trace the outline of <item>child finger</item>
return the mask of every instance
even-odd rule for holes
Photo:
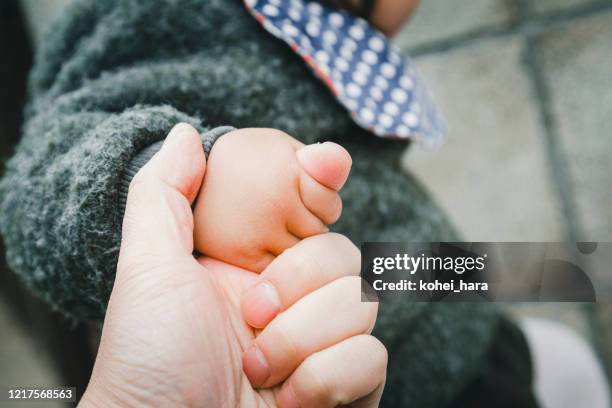
[[[288,218],[286,224],[287,230],[293,235],[302,239],[317,235],[323,234],[329,231],[329,229],[325,223],[318,217],[306,208],[301,205],[299,205],[292,208],[292,214],[286,218]]]
[[[306,173],[300,174],[300,194],[302,202],[308,211],[309,211],[319,218],[322,222],[328,225],[335,223],[340,217],[342,210],[342,202],[337,191],[322,185]]]

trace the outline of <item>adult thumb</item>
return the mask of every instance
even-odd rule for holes
[[[191,205],[199,190],[204,176],[206,161],[200,137],[196,129],[186,123],[176,124],[169,133],[160,150],[139,170],[130,183],[123,223],[121,245],[118,271],[140,265],[149,265],[160,264],[187,256],[191,257],[193,250],[193,218]]]

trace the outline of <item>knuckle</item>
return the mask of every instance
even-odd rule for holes
[[[299,273],[303,271],[307,271],[309,267],[307,264],[307,260],[302,256],[300,250],[295,247],[291,247],[284,251],[281,255],[282,260],[283,268],[288,271],[292,271],[292,273]]]
[[[364,333],[371,333],[375,326],[377,318],[378,308],[378,302],[361,302],[365,309],[364,313],[365,317],[364,318],[364,323],[367,323],[367,327],[364,331]]]
[[[301,248],[293,247],[284,252],[283,255],[287,257],[283,261],[287,263],[287,268],[300,276],[319,277],[323,274],[323,269],[308,247]]]
[[[291,335],[287,327],[283,324],[283,320],[272,321],[272,326],[269,331],[269,337],[272,341],[275,350],[282,350],[282,356],[283,362],[289,362],[300,363],[303,359],[303,354],[300,347]]]
[[[333,245],[337,245],[339,247],[354,246],[352,242],[344,235],[334,232],[329,232],[328,237],[332,242]]]
[[[369,355],[372,360],[372,366],[370,369],[373,376],[383,382],[386,377],[388,362],[388,352],[386,348],[382,342],[374,336],[368,335],[367,337],[370,343],[370,345],[367,350],[366,355]]]
[[[359,323],[357,327],[360,333],[370,333],[373,329],[376,322],[378,309],[378,302],[362,302],[361,297],[362,283],[364,282],[360,276],[345,276],[337,280],[338,287],[337,288],[337,292],[345,295],[341,298],[345,300],[345,307],[350,309],[354,317]]]
[[[374,359],[376,372],[381,372],[385,373],[388,363],[388,352],[384,344],[377,338],[369,334],[367,337],[371,343],[370,352]]]
[[[316,354],[309,359],[303,362],[299,369],[300,373],[297,380],[293,384],[296,395],[299,400],[303,400],[328,401],[333,398],[336,393],[335,383],[323,377],[322,370],[318,369]]]
[[[338,283],[341,287],[340,289],[349,293],[358,293],[359,295],[361,289],[362,281],[360,276],[349,275],[351,276],[346,276],[339,278]],[[352,297],[351,300],[353,302],[356,300],[360,301],[360,297]]]
[[[376,323],[377,317],[377,307],[372,307],[374,308],[370,309],[371,314],[369,314],[368,323],[369,323],[367,327],[364,331],[364,333],[366,333],[371,334],[374,329]],[[370,303],[375,303],[373,302],[367,302]]]
[[[328,233],[329,237],[331,241],[330,245],[337,248],[337,252],[344,255],[346,261],[351,263],[352,270],[360,271],[361,255],[360,251],[356,245],[347,237],[338,233]]]
[[[339,302],[338,306],[342,305],[342,309],[349,309],[354,310],[353,314],[361,309],[360,307],[356,311],[354,306],[359,305],[361,298],[361,286],[358,277],[351,275],[341,277],[330,283],[332,290]]]

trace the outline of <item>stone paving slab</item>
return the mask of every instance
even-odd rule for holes
[[[608,369],[608,375],[612,381],[612,301],[598,305],[596,315],[597,323],[600,329],[597,334],[598,338],[598,343],[602,349],[600,350],[602,357],[607,365]]]
[[[463,0],[459,1],[437,0],[422,0],[414,16],[397,38],[397,44],[404,49],[471,32],[487,27],[508,23],[511,18],[511,12],[506,1],[502,0]]]
[[[532,11],[538,14],[543,14],[553,12],[563,11],[578,7],[585,7],[597,4],[604,4],[608,1],[612,5],[612,1],[608,0],[533,0],[526,2]]]
[[[506,306],[512,316],[519,319],[528,317],[533,318],[543,318],[563,323],[577,332],[590,341],[592,337],[590,324],[587,317],[587,313],[583,303],[513,303]]]
[[[541,36],[537,39],[536,48],[540,65],[545,74],[552,101],[552,109],[556,120],[564,154],[567,158],[574,196],[586,240],[599,241],[612,241],[612,11],[589,18],[571,22]]]
[[[20,326],[15,322],[3,300],[0,297],[0,387],[15,386],[49,386],[60,385],[59,380],[43,352],[37,348],[36,344],[32,338],[22,330]],[[0,407],[24,407],[28,405],[21,402],[11,403],[1,402]],[[42,407],[61,407],[66,405],[60,403],[37,403],[36,405]]]
[[[452,51],[418,58],[416,62],[448,121],[449,129],[449,141],[440,150],[431,152],[415,145],[410,148],[404,159],[404,166],[419,178],[438,200],[467,241],[555,241],[564,239],[564,229],[556,197],[552,190],[550,178],[547,172],[543,132],[529,81],[525,74],[521,61],[522,43],[519,37],[501,39],[484,40]]]

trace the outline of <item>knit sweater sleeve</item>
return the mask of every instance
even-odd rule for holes
[[[160,90],[161,79],[183,71],[171,69],[172,61],[186,50],[168,45],[156,47],[113,47],[113,41],[124,41],[134,27],[133,22],[116,16],[129,11],[139,13],[138,2],[131,2],[132,10],[121,9],[114,1],[78,1],[50,33],[48,41],[37,56],[30,83],[30,99],[21,141],[12,159],[7,163],[4,176],[0,183],[0,227],[5,243],[9,265],[32,289],[57,309],[74,318],[101,318],[112,287],[118,251],[125,196],[130,179],[160,146],[170,129],[178,122],[189,122],[201,132],[205,149],[209,150],[213,139],[233,128],[206,119],[207,106],[200,106],[198,111],[184,101],[176,86]],[[198,87],[195,83],[184,82],[183,87]],[[149,63],[150,59],[160,59],[159,63]],[[114,23],[110,29],[104,25]]]

